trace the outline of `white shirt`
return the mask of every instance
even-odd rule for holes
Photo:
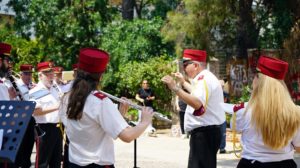
[[[23,99],[28,101],[29,99],[29,90],[28,86],[24,83],[22,79],[18,79],[16,82],[18,88],[21,93],[20,93],[23,97]]]
[[[51,87],[50,90],[46,88],[44,84],[41,82],[39,82],[34,88],[29,91],[29,95],[33,95],[36,93],[40,91],[44,91],[46,94],[43,96],[36,99],[32,98],[31,100],[36,102],[38,104],[35,106],[43,108],[50,108],[59,104],[59,94],[55,88]],[[59,120],[58,110],[57,110],[47,114],[39,116],[34,116],[35,119],[37,123],[57,123],[61,120]]]
[[[292,146],[292,142],[295,146],[300,146],[300,130],[298,130],[296,134],[294,136],[286,146],[278,150],[276,150],[272,149],[264,144],[262,137],[262,135],[255,130],[255,125],[254,127],[251,123],[251,109],[244,115],[246,107],[242,109],[238,111],[237,110],[236,125],[236,130],[242,133],[241,140],[242,145],[243,149],[241,157],[250,160],[256,160],[262,162],[272,162],[285,160],[289,159],[293,159],[294,151],[294,147]]]
[[[74,80],[71,81],[64,85],[60,85],[60,89],[61,89],[63,93],[66,93],[70,91],[74,82]]]
[[[91,94],[88,96],[84,106],[82,118],[79,120],[72,120],[67,118],[66,112],[69,96],[68,92],[67,95],[63,98],[62,103],[60,107],[60,116],[64,125],[66,129],[66,133],[70,141],[69,146],[69,158],[70,162],[78,165],[83,166],[94,163],[100,165],[110,165],[115,163],[113,139],[116,139],[121,132],[121,131],[125,129],[128,125],[122,116],[113,102],[107,97],[103,98],[99,98]]]
[[[207,70],[203,70],[191,81],[192,89],[191,93],[192,95],[197,97],[202,103],[205,108],[206,103],[208,105],[206,107],[206,111],[203,115],[199,116],[194,116],[193,113],[195,110],[194,108],[188,105],[186,109],[185,114],[184,126],[186,131],[190,131],[196,128],[204,126],[215,125],[219,125],[225,122],[225,113],[220,104],[222,102],[224,102],[223,93],[221,85],[219,81],[215,76],[214,74]],[[207,86],[208,93],[207,94],[206,92],[204,81],[206,82]],[[207,95],[208,96],[207,103],[206,101],[206,93]]]
[[[10,100],[9,96],[8,89],[1,79],[0,80],[0,100]]]

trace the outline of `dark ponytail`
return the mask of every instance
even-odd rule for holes
[[[99,83],[100,78],[102,74],[103,73],[89,73],[78,69],[77,71],[77,75],[75,79],[69,96],[69,100],[67,108],[67,115],[69,119],[79,120],[82,116],[84,105],[88,96],[92,91],[96,90]]]

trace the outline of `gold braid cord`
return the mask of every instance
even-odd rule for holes
[[[241,158],[241,156],[242,146],[240,142],[238,142],[238,139],[236,135],[237,134],[236,131],[236,114],[234,111],[232,118],[233,116],[232,121],[233,119],[232,124],[232,137],[233,135],[232,139],[233,137],[232,143],[233,141],[233,149],[234,153],[237,158]]]

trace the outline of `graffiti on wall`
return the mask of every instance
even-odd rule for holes
[[[231,93],[236,96],[240,96],[242,95],[243,87],[248,82],[247,75],[247,67],[245,65],[241,64],[237,64],[235,65],[231,64],[230,67],[230,71],[231,89]]]

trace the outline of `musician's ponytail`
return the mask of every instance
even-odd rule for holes
[[[69,98],[67,109],[67,115],[69,119],[72,119],[77,120],[81,119],[85,102],[88,96],[92,91],[96,90],[99,83],[100,78],[102,74],[103,73],[89,73],[84,71],[78,70],[77,69],[77,74],[75,79],[70,93]]]

